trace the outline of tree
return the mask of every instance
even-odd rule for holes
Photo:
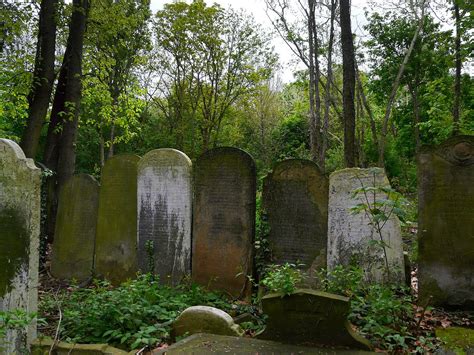
[[[350,0],[340,0],[340,14],[341,38],[343,62],[343,104],[344,126],[344,151],[345,163],[347,167],[355,167],[355,154],[356,150],[355,145],[355,106],[354,102],[355,92],[355,67],[354,48],[352,36],[350,13]]]
[[[28,118],[27,125],[20,144],[26,156],[30,158],[35,158],[37,150],[42,127],[46,116],[50,101],[51,93],[53,88],[56,39],[56,22],[58,14],[58,0],[42,0],[39,17],[39,27],[36,54],[35,65],[31,87],[28,97]]]

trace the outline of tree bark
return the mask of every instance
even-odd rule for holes
[[[455,77],[454,92],[453,115],[453,135],[459,134],[460,107],[461,85],[461,68],[462,64],[461,55],[461,38],[460,19],[460,15],[459,6],[456,0],[454,0],[455,25],[456,29],[455,44]]]
[[[421,16],[418,25],[416,29],[409,47],[406,52],[404,59],[399,68],[397,75],[393,84],[392,89],[386,108],[380,136],[379,145],[379,152],[378,165],[383,168],[384,164],[384,158],[386,138],[388,130],[388,125],[392,107],[395,99],[398,88],[406,66],[413,50],[417,39],[422,29],[424,21],[425,7],[425,1],[421,3],[422,9]]]
[[[340,7],[341,40],[343,59],[343,105],[344,127],[344,155],[346,167],[355,167],[355,160],[356,149],[355,144],[355,107],[354,103],[355,91],[355,70],[354,49],[352,36],[350,12],[350,0],[340,0]]]
[[[34,159],[36,155],[42,128],[49,105],[53,86],[54,78],[55,47],[56,43],[56,19],[58,4],[58,0],[42,0],[40,9],[39,20],[39,26],[35,64],[32,82],[28,98],[29,107],[27,125],[20,144],[26,156]]]

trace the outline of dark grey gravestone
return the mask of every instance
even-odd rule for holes
[[[94,251],[97,221],[99,194],[99,184],[92,176],[85,174],[79,174],[71,178],[65,183],[60,192],[58,210],[56,222],[56,227],[51,266],[51,272],[54,277],[61,279],[75,279],[81,281],[85,280],[92,275]]]
[[[263,204],[270,228],[268,239],[272,254],[272,263],[302,263],[304,269],[318,269],[326,266],[327,224],[328,190],[328,179],[319,169],[315,163],[307,160],[292,159],[278,163],[264,181],[263,196]]]
[[[251,156],[239,149],[225,147],[210,150],[201,156],[196,163],[195,176],[195,194],[193,224],[193,245],[192,274],[194,281],[202,285],[226,292],[236,297],[243,296],[248,297],[252,291],[247,276],[252,276],[253,264],[253,245],[255,230],[255,215],[256,171],[254,162]]]
[[[419,295],[422,300],[427,300],[432,296],[431,305],[469,309],[474,309],[474,136],[458,136],[450,139],[436,147],[422,149],[418,157],[418,180],[419,224],[418,228],[419,248],[419,266],[418,271]]]
[[[95,270],[98,275],[107,279],[116,285],[135,276],[138,268],[137,263],[137,165],[140,158],[135,155],[125,154],[115,156],[107,161],[102,171],[96,241],[95,256]]]
[[[191,274],[191,232],[192,210],[192,164],[190,159],[182,152],[172,149],[158,149],[145,154],[138,164],[138,261],[140,269],[144,272],[148,272],[151,267],[159,275],[162,282],[176,285],[187,275]],[[151,241],[153,245],[153,250],[147,249],[147,245]]]

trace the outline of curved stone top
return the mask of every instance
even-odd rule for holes
[[[219,148],[214,148],[207,151],[201,155],[198,159],[200,161],[211,159],[216,156],[224,155],[229,155],[229,156],[233,155],[237,156],[241,158],[248,163],[252,170],[255,170],[256,168],[255,162],[252,156],[247,152],[239,148],[231,147],[217,147]]]
[[[201,314],[206,315],[212,317],[216,317],[220,318],[226,322],[230,325],[233,325],[234,323],[233,319],[229,314],[222,310],[214,307],[206,306],[192,306],[187,308],[181,313],[180,318],[182,318],[186,316]]]
[[[25,162],[26,166],[32,170],[36,170],[40,173],[40,169],[36,167],[35,163],[34,163],[33,159],[26,158],[25,154],[19,145],[12,140],[0,138],[0,150],[1,154],[8,153],[12,157],[13,157],[17,160]]]
[[[73,180],[74,179],[83,181],[89,183],[91,183],[99,185],[99,184],[96,178],[89,174],[84,173],[80,173],[71,177],[66,183]]]
[[[140,156],[133,154],[118,154],[107,160],[103,168],[102,174],[104,173],[103,172],[111,167],[125,163],[129,163],[136,164],[140,161]]]
[[[161,163],[165,163],[173,161],[176,164],[183,165],[191,167],[192,163],[191,159],[183,152],[175,149],[169,148],[161,148],[159,149],[151,150],[142,157],[138,164],[139,171],[143,167],[149,165],[152,161],[154,164]]]
[[[297,169],[303,170],[304,168],[310,169],[322,177],[326,177],[321,171],[318,165],[314,162],[310,160],[302,159],[288,159],[279,162],[274,166],[272,171],[270,175],[275,176],[279,175],[283,175],[287,170],[292,170],[292,178],[294,179],[300,176],[294,174],[294,170]]]
[[[439,145],[435,146],[423,146],[420,151],[420,155],[433,153],[447,161],[453,164],[464,166],[470,165],[474,164],[474,136],[464,135],[456,136],[450,138]]]

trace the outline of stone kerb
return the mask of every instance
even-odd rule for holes
[[[197,161],[194,172],[194,188],[195,194],[193,220],[193,241],[192,278],[198,283],[216,289],[224,291],[235,297],[243,296],[248,297],[251,292],[251,286],[247,277],[252,275],[253,267],[253,246],[255,230],[256,167],[252,158],[248,153],[236,148],[224,147],[210,150],[202,155]]]
[[[450,139],[438,146],[422,148],[418,157],[418,211],[419,223],[418,227],[419,259],[418,277],[419,285],[419,298],[425,302],[431,297],[430,304],[445,307],[474,310],[474,136],[458,136]]]
[[[95,252],[95,271],[98,276],[105,278],[116,284],[135,277],[138,269],[137,262],[137,164],[141,157],[131,154],[116,155],[108,160],[102,170],[101,185],[99,197],[99,206]]]
[[[40,196],[41,174],[40,169],[35,167],[33,160],[25,158],[23,151],[15,142],[5,139],[0,139],[0,279],[0,311],[6,311],[17,309],[22,309],[29,313],[37,312],[37,290],[38,282],[40,211]],[[26,348],[25,339],[28,344],[36,337],[36,323],[32,322],[29,326],[25,335],[23,330],[9,331],[1,346],[6,353],[19,353]]]
[[[272,256],[271,262],[281,264],[288,262],[294,264],[298,262],[303,264],[303,269],[310,270],[318,270],[326,265],[327,241],[328,180],[315,163],[309,160],[291,159],[277,164],[269,175],[264,179],[262,202],[270,229],[268,238]]]
[[[173,149],[158,149],[149,152],[141,158],[138,164],[137,216],[138,220],[138,262],[140,269],[144,272],[149,272],[150,264],[153,264],[154,270],[160,277],[161,282],[177,284],[187,275],[191,274],[191,238],[192,216],[192,164],[187,155],[180,151]],[[147,244],[150,240],[153,244],[151,249],[147,250]]]
[[[383,169],[377,168],[366,169],[352,168],[337,171],[330,175],[329,189],[328,222],[328,253],[327,258],[328,270],[332,270],[338,265],[347,265],[355,261],[364,269],[367,281],[382,281],[387,280],[387,275],[384,252],[379,242],[380,238],[375,229],[371,224],[370,216],[363,211],[356,213],[351,212],[351,208],[361,203],[367,203],[362,192],[353,197],[355,189],[373,187],[378,188],[390,185]],[[393,212],[382,229],[382,234],[388,262],[391,281],[404,283],[404,262],[400,222]],[[375,200],[386,200],[386,194],[378,191]],[[372,194],[369,202],[374,200]]]
[[[99,196],[99,184],[92,176],[85,174],[80,174],[70,178],[64,185],[60,191],[58,209],[56,221],[55,239],[53,245],[53,249],[51,267],[51,272],[54,277],[61,279],[75,279],[81,281],[88,279],[92,274],[94,250],[96,232]]]

